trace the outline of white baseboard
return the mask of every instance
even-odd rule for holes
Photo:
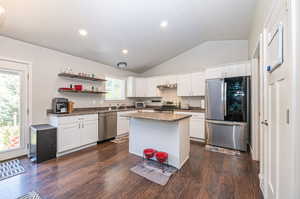
[[[264,181],[263,177],[261,173],[258,174],[259,179],[259,183],[260,189],[263,195],[263,198],[267,198],[265,196],[265,191],[264,193],[265,188],[264,185]]]
[[[64,155],[78,151],[86,148],[90,148],[89,147],[97,145],[97,143],[93,143],[80,147],[66,151],[58,153],[57,153],[56,157],[60,157]]]
[[[256,155],[251,145],[249,145],[250,147],[250,151],[252,160],[258,161],[258,157],[256,157]]]
[[[205,140],[203,139],[198,138],[190,137],[190,140],[194,141],[199,142],[205,143]]]
[[[116,138],[120,138],[124,137],[129,136],[129,131],[128,133],[124,133],[119,135],[118,134]]]

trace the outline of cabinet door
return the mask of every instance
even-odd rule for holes
[[[81,122],[80,134],[81,136],[81,145],[85,145],[93,143],[98,141],[98,121],[96,120],[92,121],[94,120],[89,121],[83,120]]]
[[[148,87],[147,82],[145,78],[136,78],[135,84],[136,92],[136,97],[146,97],[147,85]]]
[[[126,84],[126,89],[127,87],[126,91],[127,89],[126,96],[129,97],[136,97],[136,90],[135,86],[136,82],[135,81],[135,77],[128,77]]]
[[[57,151],[60,152],[66,151],[80,146],[80,132],[79,127],[80,129],[79,122],[77,122],[70,124],[62,125],[58,127],[58,147]]]
[[[193,117],[190,121],[190,137],[201,139],[205,140],[204,125],[204,119],[193,119]]]
[[[191,82],[192,88],[192,95],[195,96],[204,96],[205,94],[205,82],[203,73],[194,73],[196,74],[192,74],[192,79],[191,77],[192,84]]]
[[[192,92],[191,77],[190,75],[182,75],[178,77],[177,94],[179,96],[192,96]]]
[[[157,87],[158,85],[157,81],[158,82],[156,77],[151,77],[146,79],[147,81],[147,85],[146,96],[149,97],[156,97],[160,95],[158,94],[159,92]]]
[[[127,133],[128,133],[129,129],[129,120],[128,118],[119,116],[117,122],[117,135],[121,135]]]

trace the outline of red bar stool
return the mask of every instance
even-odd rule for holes
[[[156,152],[156,150],[155,149],[147,148],[149,149],[144,149],[143,154],[143,158],[145,158],[149,160],[149,159],[153,158]]]
[[[164,164],[167,160],[168,162],[168,153],[164,152],[156,152],[155,156],[156,156],[157,161],[161,164],[162,170],[164,172],[163,162]]]

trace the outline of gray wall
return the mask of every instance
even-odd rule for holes
[[[144,76],[162,75],[171,74],[178,74],[196,72],[203,71],[204,68],[211,67],[218,65],[243,61],[248,60],[248,40],[228,40],[226,41],[209,41],[199,45],[161,64],[154,67],[147,71],[142,74]]]
[[[55,51],[8,38],[0,36],[0,57],[9,58],[32,63],[32,102],[33,106],[32,115],[34,124],[47,122],[48,121],[46,113],[46,109],[51,108],[51,98],[62,95],[56,91],[60,87],[66,86],[71,83],[75,83],[78,81],[71,81],[60,78],[57,75],[61,70],[64,67],[68,66],[72,68],[74,72],[83,72],[99,74],[116,77],[125,78],[129,75],[138,75],[134,73],[122,71],[106,65],[101,64],[91,61]],[[98,96],[81,95],[81,96],[74,94],[63,95],[75,102],[75,107],[82,107],[101,106],[106,104],[102,97]]]

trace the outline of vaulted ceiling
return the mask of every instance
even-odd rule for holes
[[[214,40],[243,40],[248,38],[256,0],[1,0],[0,4],[6,9],[5,18],[0,27],[0,34],[6,36],[60,51],[106,64],[115,67],[119,61],[124,61],[128,63],[128,70],[136,72],[142,72],[175,56],[205,41]],[[88,34],[84,37],[77,32],[81,29],[85,30]],[[167,21],[166,27],[160,27],[162,21]],[[127,49],[129,53],[123,54],[122,49]]]

